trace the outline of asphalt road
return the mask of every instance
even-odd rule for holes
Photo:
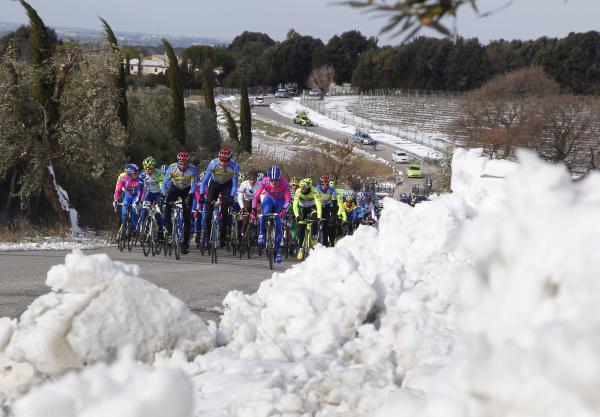
[[[250,260],[235,258],[224,250],[219,252],[219,263],[215,265],[211,264],[210,257],[201,255],[194,249],[180,261],[162,256],[144,258],[140,248],[134,248],[132,252],[120,252],[115,248],[110,247],[96,250],[84,250],[85,254],[107,253],[111,259],[141,265],[141,277],[163,288],[167,289],[175,296],[183,300],[190,309],[206,319],[218,320],[218,308],[222,307],[222,301],[227,293],[232,290],[239,290],[249,294],[255,292],[262,281],[271,277],[267,259],[255,257]],[[64,263],[64,258],[68,251],[16,251],[14,252],[0,252],[0,317],[7,316],[13,318],[19,316],[35,298],[50,291],[45,285],[46,274],[51,266]],[[282,271],[292,266],[294,262],[284,260],[283,264],[275,266],[275,271]]]
[[[406,176],[406,170],[407,164],[398,164],[392,161],[392,157],[393,151],[401,149],[388,144],[379,143],[374,151],[371,146],[363,146],[362,149],[397,166],[404,174],[404,183],[396,189],[396,193],[404,192],[409,193],[413,185],[417,184],[423,188],[424,179],[411,179]],[[269,106],[271,103],[290,99],[272,98],[265,98],[265,106],[253,106],[252,111],[260,119],[274,122],[281,125],[294,128],[301,128],[295,124],[291,119],[273,111]],[[334,140],[339,140],[346,137],[344,134],[318,126],[306,128],[307,130]],[[438,168],[423,161],[420,165],[424,176],[432,175]]]

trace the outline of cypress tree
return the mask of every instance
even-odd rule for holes
[[[240,141],[241,150],[251,153],[252,151],[252,143],[251,120],[251,114],[245,75],[242,75],[241,79],[240,88],[241,99],[240,100],[240,128],[241,132]]]
[[[214,87],[212,77],[211,70],[209,66],[205,66],[203,72],[202,88],[203,92],[204,100],[206,106],[212,113],[216,114],[216,108],[214,94]]]
[[[104,27],[107,41],[113,50],[118,53],[120,58],[121,58],[117,75],[116,74],[113,81],[117,91],[117,112],[119,119],[125,130],[127,130],[128,120],[127,86],[126,81],[126,74],[117,39],[112,29],[106,20],[101,17],[99,17]]]
[[[229,138],[237,143],[239,148],[239,143],[240,141],[239,136],[239,132],[235,121],[231,113],[224,105],[220,103],[219,106],[224,113],[227,121],[227,129]]]
[[[21,5],[25,8],[27,14],[30,22],[32,62],[38,73],[33,89],[33,96],[41,105],[47,109],[48,115],[48,124],[52,124],[58,118],[58,105],[51,100],[55,86],[55,76],[53,66],[51,65],[52,49],[47,28],[37,12],[25,0],[20,0]]]
[[[162,40],[169,60],[169,68],[167,72],[167,79],[171,94],[173,107],[172,110],[171,129],[173,137],[182,145],[185,146],[186,142],[185,119],[185,112],[183,86],[183,81],[180,67],[179,66],[176,55],[170,43],[165,39]]]

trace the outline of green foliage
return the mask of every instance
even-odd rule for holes
[[[291,37],[280,43],[273,46],[266,50],[261,59],[266,67],[268,72],[267,77],[268,84],[274,84],[286,82],[295,82],[301,87],[306,86],[306,82],[313,67],[313,60],[318,51],[324,47],[322,41],[309,36],[302,36],[299,35]]]
[[[339,84],[351,81],[353,69],[357,66],[360,55],[368,50],[377,48],[377,38],[371,38],[368,39],[358,31],[354,30],[345,32],[340,35],[335,35],[330,39],[325,48],[318,50],[317,55],[313,58],[315,68],[323,65],[330,64],[334,67],[335,73],[335,82]]]
[[[228,55],[232,61],[230,70],[226,69],[226,76],[223,84],[228,87],[239,87],[243,74],[248,85],[256,85],[267,84],[270,82],[268,78],[268,71],[261,57],[267,49],[275,45],[277,43],[266,34],[246,31],[235,38],[229,46],[227,50]]]
[[[52,65],[51,61],[53,49],[47,29],[44,23],[35,10],[24,0],[20,0],[21,5],[25,8],[30,23],[32,64],[39,70],[39,76],[33,88],[33,94],[37,101],[43,106],[51,101],[50,99],[54,90],[54,80],[55,74],[51,71],[45,70]],[[48,112],[47,116],[50,120],[54,120],[57,116],[57,107],[53,104],[48,105]]]
[[[220,149],[222,138],[216,120],[216,114],[202,104],[190,103],[186,108],[186,128],[188,140],[188,148],[195,151],[195,155],[200,155],[204,158],[212,158],[216,152]]]
[[[15,59],[22,61],[32,62],[31,43],[31,32],[29,26],[21,26],[15,31],[7,34],[0,38],[0,56],[8,52],[9,48],[14,55]],[[58,40],[56,33],[53,29],[47,28],[48,38],[52,49],[59,45],[63,42]]]
[[[203,80],[202,87],[205,106],[213,113],[216,115],[216,109],[214,93],[213,78],[213,73],[211,69],[206,65],[203,71]]]
[[[241,96],[240,101],[240,128],[241,132],[240,139],[241,150],[252,154],[252,142],[251,119],[251,112],[246,81],[243,76],[240,85],[240,92]]]
[[[177,57],[170,43],[165,39],[163,39],[163,44],[169,59],[169,68],[167,71],[167,77],[168,83],[171,93],[172,100],[171,127],[172,137],[183,146],[186,146],[185,113],[183,86],[182,76]]]
[[[239,146],[240,141],[238,128],[234,118],[229,110],[221,103],[219,103],[219,106],[222,110],[225,115],[227,123],[227,129],[229,138]]]
[[[116,90],[117,101],[116,103],[117,113],[122,124],[125,130],[127,130],[128,118],[127,88],[126,77],[126,71],[120,53],[120,51],[117,39],[112,29],[106,20],[100,17],[99,17],[105,30],[106,38],[107,41],[119,58],[117,73],[114,77],[114,83]]]

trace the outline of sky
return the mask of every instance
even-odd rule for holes
[[[125,0],[29,0],[48,26],[54,26],[101,29],[97,16],[103,16],[116,31],[145,32],[163,35],[185,35],[230,40],[245,30],[265,32],[278,41],[284,39],[289,29],[294,28],[297,32],[318,37],[326,41],[334,34],[356,29],[368,36],[378,35],[379,29],[386,23],[386,18],[377,18],[346,6],[336,5],[336,0]],[[477,17],[468,6],[462,7],[456,22],[459,35],[467,37],[478,37],[483,43],[495,39],[533,39],[541,36],[562,37],[569,33],[600,29],[600,0],[515,0],[510,6],[485,18]],[[11,0],[0,0],[0,22],[27,23],[23,9],[18,2]],[[510,2],[510,0],[478,0],[482,12],[496,9]],[[402,36],[394,38],[380,35],[380,44],[398,44],[403,40]],[[433,35],[432,31],[423,31],[424,35]],[[454,23],[449,19],[446,24],[452,27]]]

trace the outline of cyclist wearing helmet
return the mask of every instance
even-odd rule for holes
[[[189,253],[190,228],[191,218],[191,208],[198,177],[197,168],[189,163],[190,154],[186,151],[180,151],[177,156],[178,162],[171,164],[168,169],[163,182],[161,191],[164,201],[163,221],[166,226],[168,236],[171,236],[173,226],[171,218],[172,204],[180,197],[183,204],[183,236],[182,253],[185,254]]]
[[[142,162],[144,170],[140,175],[140,180],[142,184],[142,195],[141,199],[142,203],[142,208],[140,218],[141,225],[143,226],[150,207],[152,203],[159,203],[161,198],[161,188],[164,178],[164,174],[159,170],[155,170],[156,164],[156,160],[151,156],[149,156]],[[159,238],[162,238],[163,224],[162,217],[157,215],[157,218],[160,230],[159,231]]]
[[[294,214],[297,222],[303,220],[308,220],[314,208],[316,208],[317,215],[317,219],[322,220],[322,214],[321,199],[317,190],[312,185],[312,180],[309,178],[304,178],[299,182],[299,187],[294,196],[293,207]],[[298,224],[298,230],[299,246],[302,246],[303,241],[306,228],[306,225],[302,224]],[[298,254],[298,259],[302,259],[304,255],[302,247]]]
[[[266,194],[261,204],[263,216],[260,219],[260,230],[258,238],[258,244],[263,247],[265,243],[265,231],[266,225],[265,216],[272,212],[277,213],[274,257],[275,263],[281,263],[282,260],[280,250],[283,232],[282,227],[282,218],[286,215],[287,207],[290,205],[291,199],[289,182],[281,174],[281,168],[277,165],[273,165],[267,172],[268,176],[259,183],[253,199],[253,207],[252,216],[256,217],[256,209],[259,200],[264,189]]]
[[[334,245],[335,240],[335,236],[334,213],[337,213],[337,197],[335,189],[329,186],[330,181],[330,177],[326,175],[320,176],[320,184],[316,188],[319,194],[321,201],[323,220],[320,224],[322,233],[320,235],[320,243],[327,247]]]
[[[342,213],[342,220],[345,222],[350,222],[352,225],[354,219],[353,215],[356,208],[356,204],[354,202],[354,193],[350,190],[345,192],[343,196]]]
[[[241,235],[243,237],[247,231],[248,223],[248,217],[252,210],[252,204],[254,197],[254,195],[258,187],[257,180],[257,174],[255,171],[251,171],[246,180],[241,183],[238,189],[238,202],[243,212],[242,218],[242,222]]]
[[[127,212],[127,206],[132,206],[132,213],[131,230],[135,232],[138,216],[134,206],[139,200],[142,189],[142,184],[139,178],[139,167],[135,164],[127,164],[123,173],[119,175],[115,189],[113,206],[116,210],[121,191],[123,191],[123,196],[121,214],[121,224],[125,223],[125,219]]]
[[[378,220],[374,211],[374,207],[372,204],[368,205],[365,201],[365,196],[363,192],[359,192],[356,196],[356,207],[353,212],[353,217],[355,221],[359,222],[366,219],[370,216],[373,220]]]
[[[300,180],[296,177],[292,177],[290,181],[290,189],[292,197],[294,195],[295,195],[296,190],[298,189]]]
[[[200,197],[203,198],[206,191],[206,210],[204,211],[203,222],[204,229],[203,238],[204,244],[208,245],[212,225],[211,221],[213,214],[214,204],[217,200],[220,193],[222,196],[222,213],[224,214],[225,226],[221,228],[220,244],[224,245],[225,239],[230,223],[230,219],[228,215],[228,207],[233,202],[233,198],[237,195],[238,179],[240,168],[237,162],[232,159],[233,154],[231,150],[225,147],[220,150],[218,157],[210,162],[207,167],[200,189]]]

